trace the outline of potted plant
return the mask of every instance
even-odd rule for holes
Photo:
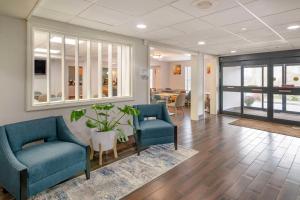
[[[124,123],[123,118],[127,116],[135,116],[139,115],[139,111],[131,106],[126,105],[122,107],[117,107],[117,113],[115,110],[113,104],[109,103],[107,104],[94,104],[89,108],[96,114],[93,116],[87,114],[87,109],[79,109],[71,111],[71,122],[77,121],[84,117],[86,118],[86,126],[91,129],[91,136],[93,148],[95,151],[99,151],[99,144],[101,144],[101,151],[105,151],[113,148],[116,137],[119,142],[124,142],[128,141],[128,137],[120,127],[120,125],[127,125],[133,127],[131,119],[129,119]]]
[[[248,106],[249,107],[250,106],[254,103],[255,99],[254,97],[250,96],[246,96],[244,101],[247,107]]]

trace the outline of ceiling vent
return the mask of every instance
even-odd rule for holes
[[[196,0],[191,4],[193,5],[200,9],[205,10],[203,9],[208,9],[212,7],[214,3],[212,0]]]

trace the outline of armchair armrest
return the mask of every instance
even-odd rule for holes
[[[58,139],[67,142],[69,142],[77,144],[85,148],[86,148],[90,147],[86,144],[85,144],[76,138],[69,129],[66,124],[62,116],[58,117],[57,118],[57,129]]]
[[[133,116],[133,120],[134,130],[135,128],[134,132],[139,131],[141,129],[140,126],[139,121],[137,116]]]
[[[163,117],[164,121],[165,121],[171,124],[175,127],[176,126],[172,121],[170,118],[169,113],[166,107],[167,106],[162,104],[163,110]]]
[[[26,196],[27,194],[27,167],[18,161],[11,149],[7,137],[4,127],[0,127],[0,171],[4,173],[0,173],[0,183],[1,185],[18,199],[22,196]]]

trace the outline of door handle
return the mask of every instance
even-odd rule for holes
[[[291,93],[293,91],[289,90],[277,90],[280,92],[287,93]]]
[[[225,88],[230,89],[234,89],[236,87],[228,86]]]
[[[251,91],[262,92],[262,89],[251,89]]]

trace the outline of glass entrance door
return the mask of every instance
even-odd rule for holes
[[[227,67],[223,67],[222,71],[223,75],[222,84],[222,110],[227,113],[236,114],[240,115],[242,111],[241,100],[241,66],[225,66]]]
[[[263,117],[268,117],[268,96],[267,92],[268,80],[268,72],[267,65],[246,65],[244,66],[243,67],[243,86],[242,90],[243,96],[243,110],[242,114],[247,115]]]
[[[273,96],[273,119],[283,121],[287,121],[300,122],[300,64],[283,64],[279,65],[273,65],[273,86],[272,90]]]

